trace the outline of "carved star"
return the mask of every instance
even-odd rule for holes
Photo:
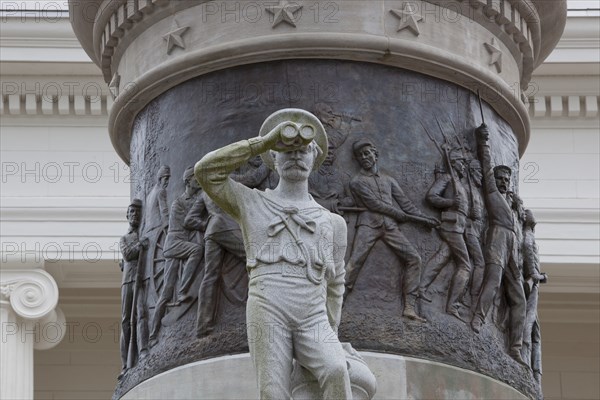
[[[496,39],[492,38],[490,43],[483,43],[490,56],[489,66],[495,65],[498,73],[502,72],[502,51],[496,43]]]
[[[281,23],[285,22],[289,24],[294,27],[296,27],[296,22],[293,14],[302,9],[303,5],[294,4],[290,4],[282,0],[278,6],[272,6],[267,8],[267,12],[268,11],[275,16],[273,21],[272,28],[274,28]]]
[[[415,12],[411,6],[410,3],[406,3],[403,10],[393,9],[389,10],[392,14],[400,19],[400,23],[397,32],[401,31],[408,28],[416,37],[421,33],[418,27],[418,22],[422,22],[423,17]]]
[[[113,100],[117,98],[119,94],[120,79],[121,79],[120,75],[116,72],[115,72],[108,86],[111,94],[113,98]]]
[[[163,38],[167,43],[167,54],[169,55],[176,46],[182,48],[180,49],[185,49],[185,43],[182,37],[187,31],[189,28],[189,26],[179,27],[175,21],[174,23],[174,29],[163,36]]]

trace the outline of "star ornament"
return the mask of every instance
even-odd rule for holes
[[[418,26],[418,22],[422,22],[423,17],[415,12],[408,2],[406,3],[403,10],[391,9],[390,12],[395,16],[400,19],[400,23],[397,32],[399,32],[405,29],[409,29],[415,36],[419,36],[420,32]]]
[[[185,43],[182,37],[187,31],[190,28],[187,26],[183,27],[179,27],[175,21],[174,25],[174,29],[163,36],[163,38],[167,43],[167,53],[169,56],[175,47],[180,47],[181,49],[185,49]]]
[[[502,70],[502,51],[496,43],[496,39],[492,37],[491,43],[483,43],[486,49],[490,56],[489,66],[494,64],[499,74]]]
[[[272,6],[267,9],[274,17],[272,28],[274,28],[281,23],[285,22],[294,27],[296,27],[296,19],[294,16],[294,14],[302,9],[303,5],[293,4],[281,1],[279,5],[276,6]]]

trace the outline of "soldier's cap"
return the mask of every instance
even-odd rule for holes
[[[314,141],[320,149],[321,152],[316,159],[313,166],[313,170],[318,170],[322,163],[326,157],[328,150],[328,139],[325,129],[319,119],[314,114],[302,109],[288,108],[279,110],[270,115],[263,123],[259,132],[259,136],[264,136],[280,124],[287,121],[299,124],[312,126],[315,131],[315,136]],[[260,155],[263,161],[271,170],[275,170],[273,158],[269,152],[265,152]]]
[[[170,167],[166,165],[164,165],[160,167],[157,174],[158,179],[165,177],[170,177],[171,173],[170,171]]]
[[[355,154],[361,149],[364,147],[369,146],[375,148],[377,147],[373,144],[373,142],[366,138],[362,138],[354,142],[352,146],[353,152]]]
[[[499,166],[495,166],[493,170],[495,177],[498,173],[502,172],[506,172],[510,176],[512,175],[512,171],[510,167],[503,165],[497,165]]]
[[[136,198],[133,198],[129,206],[130,207],[136,207],[141,208],[142,206],[142,201],[140,199]]]
[[[333,114],[333,110],[331,106],[329,104],[325,103],[316,103],[314,108],[315,114]]]
[[[525,209],[526,220],[526,224],[533,227],[537,224],[537,222],[533,213],[531,209]]]
[[[186,168],[183,174],[183,178],[184,182],[188,180],[190,177],[194,177],[194,167],[192,166]]]

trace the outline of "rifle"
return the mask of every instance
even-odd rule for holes
[[[137,315],[138,305],[139,290],[143,282],[143,269],[145,265],[144,259],[146,256],[146,252],[144,247],[142,247],[139,252],[136,269],[136,274],[133,291],[132,308],[131,312],[130,327],[131,336],[130,337],[127,360],[128,368],[130,368],[136,365],[137,361],[136,357],[139,356],[138,339],[139,332],[137,332],[137,323],[139,316]],[[140,230],[138,228],[138,240],[140,240],[139,235]]]
[[[454,132],[455,130],[456,135],[455,137],[458,143],[461,148],[465,149],[467,148],[464,144],[460,138],[460,135],[459,135],[455,125],[454,124],[451,118],[450,120],[450,124],[451,122]]]
[[[415,222],[427,224],[427,225],[431,223],[431,221],[430,221],[425,218],[409,214],[405,214],[406,218],[406,222]],[[346,212],[360,212],[369,211],[369,209],[368,208],[358,207],[351,207],[339,206],[338,210]]]
[[[471,210],[473,206],[475,201],[474,198],[473,190],[471,178],[471,173],[469,169],[469,165],[468,162],[466,166],[467,170],[466,177],[467,177],[467,181],[469,189],[469,194],[470,200],[469,209]],[[456,127],[453,122],[451,118],[450,121],[452,125],[455,132],[457,133],[456,138],[461,148],[465,149],[467,148],[464,144],[460,138],[456,129]]]
[[[434,144],[442,157],[444,157],[444,153],[437,142],[432,136],[431,134],[423,124],[420,120],[419,122],[429,138]]]
[[[353,121],[362,122],[362,118],[358,117],[355,117],[351,115],[345,114],[340,114],[332,112],[331,113],[332,115],[337,117],[344,118],[349,119],[347,120]]]
[[[481,126],[484,127],[487,125],[485,123],[483,111],[481,98],[480,96],[479,89],[477,89],[477,93],[479,105],[482,121],[482,122]]]
[[[456,194],[457,178],[454,169],[451,163],[450,157],[447,146],[450,144],[448,140],[448,139],[444,133],[440,123],[436,116],[435,115],[435,119],[439,129],[445,142],[446,146],[442,146],[443,150],[444,150],[444,154],[451,178],[454,191]]]

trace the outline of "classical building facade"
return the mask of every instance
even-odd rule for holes
[[[2,93],[0,108],[2,182],[0,216],[2,238],[1,265],[2,346],[1,350],[2,398],[69,399],[111,398],[121,366],[119,352],[121,285],[119,238],[127,229],[126,211],[130,198],[130,189],[135,187],[128,168],[115,153],[107,133],[108,113],[113,105],[113,95],[99,69],[89,60],[72,31],[65,4],[25,2],[29,10],[20,9],[21,3],[4,2],[0,22],[3,34],[0,40]],[[547,399],[594,399],[599,397],[600,351],[600,270],[600,208],[599,62],[600,36],[598,10],[586,10],[590,4],[577,5],[574,1],[562,39],[544,63],[534,73],[526,93],[532,133],[519,170],[520,195],[537,216],[536,238],[540,249],[541,269],[551,277],[540,290],[539,312],[543,338],[543,390]],[[126,88],[126,82],[116,86]]]

